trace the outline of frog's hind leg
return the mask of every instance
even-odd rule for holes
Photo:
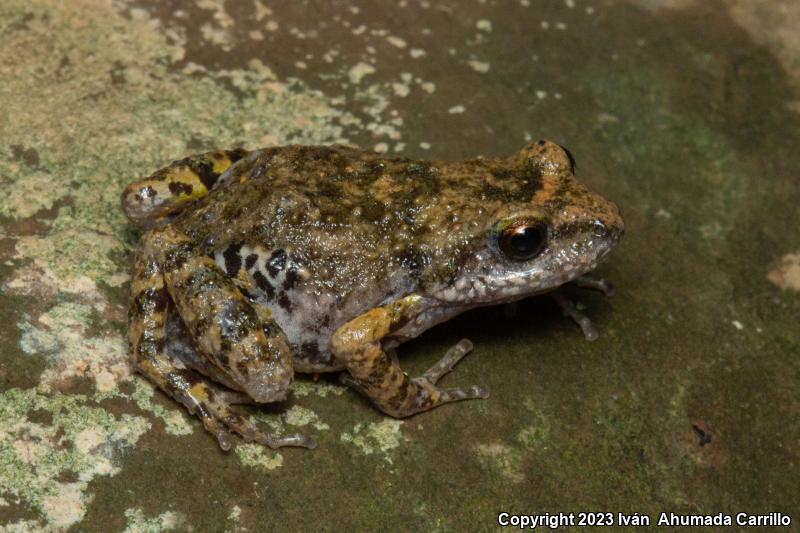
[[[133,183],[126,188],[122,195],[122,207],[128,218],[140,228],[147,229],[163,225],[190,203],[225,183],[225,175],[236,163],[247,159],[258,152],[249,152],[243,149],[214,151],[195,155],[173,162],[168,166],[157,171],[147,178]]]
[[[181,270],[180,266],[191,262],[188,257],[181,258],[182,243],[169,233],[155,231],[145,235],[132,282],[132,297],[129,315],[129,338],[133,361],[137,369],[165,392],[180,402],[201,419],[207,431],[215,435],[222,450],[230,450],[229,430],[238,433],[246,440],[259,442],[274,448],[284,446],[314,447],[314,440],[302,435],[274,435],[262,430],[233,410],[230,404],[242,400],[242,394],[222,388],[203,375],[189,368],[178,358],[165,351],[167,309],[176,302],[179,312],[182,305],[170,293],[170,284],[176,284],[168,278]],[[208,313],[182,314],[190,330],[199,331],[198,319]],[[272,346],[260,327],[255,327],[261,334],[251,334],[265,352]],[[241,336],[243,329],[232,326],[216,339],[221,343],[230,342],[233,329]],[[232,312],[228,317],[236,323],[235,304],[226,308]],[[245,354],[255,358],[259,355],[245,349]],[[186,291],[172,288],[180,294]],[[246,318],[239,323],[249,322]]]
[[[381,342],[418,313],[419,297],[412,295],[382,307],[375,308],[340,327],[332,337],[332,348],[337,359],[346,366],[350,376],[342,380],[369,397],[383,412],[396,417],[404,417],[428,410],[442,404],[466,399],[487,398],[489,394],[487,387],[477,386],[444,389],[435,386],[439,379],[453,368],[456,363],[471,350],[471,342],[462,340],[444,356],[442,360],[418,378],[411,378],[401,369],[397,361],[383,350]]]

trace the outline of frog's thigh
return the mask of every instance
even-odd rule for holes
[[[226,151],[222,150],[194,155],[172,163],[168,166],[157,171],[149,177],[133,183],[126,188],[122,196],[122,206],[129,219],[142,228],[154,227],[161,221],[167,221],[169,216],[175,214],[191,202],[205,195],[220,184],[220,176],[234,164],[248,154],[246,150],[238,149]]]
[[[190,411],[200,417],[206,429],[216,436],[221,447],[226,450],[230,448],[228,428],[239,434],[246,440],[253,440],[273,447],[284,446],[313,446],[313,441],[302,435],[277,436],[264,432],[243,418],[230,407],[230,397],[225,390],[217,386],[200,374],[186,367],[183,362],[165,352],[166,313],[171,301],[162,267],[150,250],[165,244],[161,236],[149,234],[145,236],[142,252],[137,260],[132,285],[132,294],[128,332],[132,356],[136,368],[165,392],[186,406]]]
[[[205,255],[197,255],[187,238],[169,227],[160,232],[169,242],[163,250],[163,265],[166,287],[179,315],[202,355],[257,402],[262,403],[278,401],[284,399],[292,383],[294,374],[292,353],[285,335],[273,318],[266,314],[259,315],[252,305],[213,259]]]
[[[488,389],[478,386],[461,388],[443,389],[436,386],[436,381],[460,359],[469,349],[468,341],[463,341],[447,354],[443,360],[422,376],[412,379],[402,370],[396,360],[383,351],[381,341],[418,313],[419,297],[412,295],[382,307],[374,308],[339,328],[332,337],[332,346],[335,357],[345,366],[354,380],[355,387],[364,393],[384,412],[395,417],[403,417],[431,409],[444,403],[467,399],[488,397]]]

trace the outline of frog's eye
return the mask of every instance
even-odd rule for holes
[[[546,225],[542,222],[538,221],[523,221],[523,222],[507,226],[503,229],[498,237],[498,244],[501,252],[508,258],[515,261],[525,261],[531,259],[539,254],[544,248],[546,243],[547,231]]]

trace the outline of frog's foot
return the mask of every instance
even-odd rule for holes
[[[594,327],[589,317],[579,310],[575,304],[558,291],[551,293],[555,301],[562,309],[563,313],[574,321],[581,329],[587,341],[593,341],[597,339],[599,335],[597,331]]]
[[[201,419],[206,430],[215,435],[221,448],[227,452],[231,447],[230,438],[230,431],[240,435],[245,441],[256,442],[275,448],[291,446],[295,447],[316,448],[316,443],[312,437],[300,434],[277,435],[263,430],[250,420],[245,418],[231,408],[230,404],[221,398],[213,396],[200,404],[195,412]],[[219,390],[211,384],[205,384],[207,391]]]
[[[468,399],[487,398],[489,394],[488,388],[481,386],[443,389],[436,386],[440,378],[451,370],[456,363],[472,349],[470,341],[463,340],[449,350],[441,360],[421,376],[412,379],[402,370],[396,360],[382,350],[381,341],[417,313],[419,297],[412,295],[382,307],[373,309],[342,326],[333,336],[332,347],[335,355],[346,367],[351,375],[341,380],[368,397],[384,412],[395,417],[406,417],[446,403]]]

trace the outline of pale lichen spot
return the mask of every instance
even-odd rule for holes
[[[40,379],[43,386],[47,388],[58,382],[74,378],[87,377],[93,379],[97,392],[104,393],[115,390],[119,382],[130,379],[132,371],[127,355],[127,348],[120,336],[109,334],[97,337],[88,335],[93,311],[92,307],[82,304],[64,302],[56,305],[38,318],[36,322],[24,321],[17,325],[21,331],[20,348],[27,354],[46,358],[49,362]]]
[[[529,424],[521,429],[517,435],[517,441],[529,450],[537,450],[546,448],[550,439],[550,425],[548,420],[542,412],[534,407],[532,401],[526,399],[525,406],[531,412],[531,416],[526,416],[526,420]]]
[[[154,517],[147,517],[142,509],[138,508],[127,509],[124,513],[127,525],[123,533],[160,533],[166,531],[172,531],[179,528],[185,529],[185,518],[182,514],[171,511],[164,512]]]
[[[406,97],[411,92],[408,86],[402,83],[392,83],[392,88],[395,95],[401,97]]]
[[[768,272],[767,279],[772,283],[784,290],[789,290],[800,291],[800,252],[789,253],[780,258],[776,265]]]
[[[399,446],[403,437],[400,429],[403,423],[401,420],[386,419],[376,423],[357,423],[350,432],[345,432],[340,436],[341,441],[354,445],[365,455],[380,455],[388,463],[392,464],[393,462],[390,452]]]
[[[390,35],[386,39],[390,44],[398,48],[404,48],[408,45],[407,44],[405,40],[399,37]]]
[[[53,177],[40,171],[27,171],[15,164],[9,165],[0,158],[0,185],[3,185],[4,195],[3,202],[0,202],[0,215],[12,218],[25,218],[30,217],[42,210],[51,208],[56,201],[64,197],[69,191],[65,189],[53,187]],[[6,178],[2,175],[14,176],[11,178]]]
[[[300,397],[304,396],[315,395],[323,398],[329,395],[341,396],[347,389],[346,387],[334,384],[324,382],[300,381],[295,381],[292,387],[293,394]]]
[[[435,83],[431,82],[424,82],[420,84],[420,85],[423,90],[429,94],[433,94],[435,92],[436,88],[436,87]]]
[[[273,451],[262,444],[254,443],[238,443],[235,449],[235,453],[243,465],[267,471],[271,471],[276,469],[283,465],[283,456],[278,452]]]
[[[242,529],[240,525],[241,518],[242,514],[242,510],[240,506],[234,505],[231,510],[227,517],[227,521],[231,524],[227,529],[226,527],[226,533],[231,533],[239,531],[246,531],[246,529]]]
[[[37,512],[36,529],[64,530],[80,521],[92,496],[87,490],[91,480],[100,476],[113,476],[119,472],[118,460],[120,454],[135,444],[150,425],[144,418],[125,414],[117,418],[101,408],[86,406],[87,399],[81,395],[41,394],[34,390],[11,389],[0,394],[0,483],[6,496],[21,502]],[[47,412],[50,422],[44,423],[31,421],[29,417],[31,412]],[[62,481],[65,473],[78,481]]]
[[[489,62],[482,61],[476,60],[469,60],[467,63],[473,70],[480,73],[484,73],[489,72],[491,66]]]
[[[364,62],[360,62],[355,65],[349,70],[348,75],[350,82],[354,84],[359,84],[365,76],[375,73],[376,70],[374,66]]]
[[[457,105],[449,108],[448,111],[449,114],[461,114],[465,112],[465,106],[461,105]]]
[[[412,48],[409,53],[412,58],[417,59],[423,57],[427,55],[427,53],[425,50],[416,48]]]
[[[294,405],[284,413],[284,419],[286,424],[296,426],[305,426],[312,425],[316,430],[325,431],[330,429],[329,425],[321,421],[318,415],[310,409],[298,405]]]
[[[479,463],[486,468],[502,476],[512,482],[517,483],[524,481],[525,477],[521,470],[522,466],[522,456],[519,451],[504,444],[500,443],[492,443],[488,444],[479,444],[474,447]]]
[[[476,28],[481,31],[486,32],[491,32],[492,30],[492,23],[490,20],[486,19],[481,19],[476,22]]]

